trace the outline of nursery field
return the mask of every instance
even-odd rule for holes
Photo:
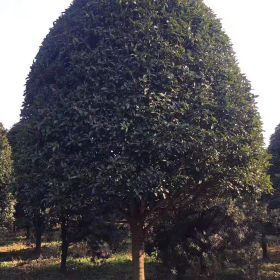
[[[240,68],[231,40],[225,32],[220,19],[202,0],[73,0],[72,4],[58,18],[43,41],[26,78],[20,118],[13,126],[0,123],[0,280],[54,280],[59,279],[80,280],[257,280],[280,279],[279,247],[277,242],[267,244],[271,237],[280,238],[280,123],[276,128],[267,148],[264,142],[262,122],[255,93],[249,80]],[[254,68],[261,68],[254,58]]]
[[[39,256],[34,253],[34,246],[21,236],[13,236],[0,239],[0,280],[130,280],[132,274],[131,255],[129,251],[116,254],[107,259],[92,260],[87,251],[86,244],[82,242],[76,245],[70,247],[70,255],[67,263],[68,267],[67,272],[64,274],[59,271],[60,255],[60,244],[56,241],[42,243],[42,252]],[[261,263],[261,279],[265,280],[280,279],[280,246],[276,244],[269,248],[270,261]],[[153,280],[162,279],[171,280],[179,279],[172,269],[165,267],[153,257],[146,257],[146,280]],[[233,267],[215,274],[212,279],[223,280],[244,279],[242,271],[246,268],[238,267]],[[193,280],[195,276],[185,276],[181,280]],[[204,279],[200,275],[198,279]]]
[[[34,246],[20,237],[12,237],[0,240],[0,280],[8,280],[80,280],[129,280],[132,273],[131,257],[129,253],[125,252],[115,255],[105,260],[99,260],[93,261],[87,254],[84,242],[70,247],[69,258],[67,262],[68,269],[66,273],[62,274],[59,270],[60,258],[60,246],[59,242],[53,241],[42,244],[42,252],[39,256],[34,253]],[[169,275],[167,270],[162,268],[160,264],[151,258],[147,258],[146,267],[147,279],[158,279],[154,277],[162,279],[168,279]]]

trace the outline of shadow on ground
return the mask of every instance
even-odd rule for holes
[[[40,256],[40,254],[36,254],[34,253],[34,249],[30,248],[27,249],[15,250],[8,252],[0,252],[0,262],[9,262],[17,260],[31,260],[38,259]]]
[[[80,261],[79,259],[70,259],[68,262],[68,269],[65,275],[59,272],[59,264],[57,258],[54,264],[51,259],[47,262],[46,260],[39,260],[41,259],[30,261],[30,258],[29,261],[23,261],[10,267],[0,267],[0,280],[77,280],[131,280],[132,268],[132,264],[130,260],[109,262],[102,265],[95,265],[89,262]],[[146,266],[146,280],[157,280],[155,279],[173,280],[172,276],[167,274],[167,272],[159,264],[153,263],[148,263]]]
[[[126,253],[117,254],[108,259],[103,263],[99,261],[93,263],[87,255],[77,257],[79,250],[74,250],[69,256],[67,263],[67,274],[62,274],[59,269],[60,259],[60,243],[56,242],[51,242],[43,244],[41,254],[34,254],[34,248],[31,244],[21,239],[12,237],[6,240],[0,238],[0,280],[132,280],[132,262]],[[149,259],[145,265],[146,275],[146,280],[155,280],[160,279],[169,280],[173,279],[167,270],[163,268],[160,264]]]
[[[2,252],[0,250],[0,262],[9,262],[17,260],[34,260],[39,258],[46,259],[53,257],[59,257],[59,253],[57,249],[57,248],[42,246],[41,254],[37,254],[34,252],[34,248],[30,247],[30,248],[19,249],[15,249],[10,251]]]

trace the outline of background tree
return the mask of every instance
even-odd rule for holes
[[[245,275],[249,273],[252,266],[258,267],[259,248],[262,232],[262,219],[265,218],[265,207],[254,201],[246,199],[235,199],[237,200],[216,201],[213,205],[209,205],[207,209],[199,209],[199,207],[184,210],[179,213],[169,213],[164,220],[157,224],[153,229],[146,243],[146,249],[149,254],[155,253],[162,262],[171,269],[175,270],[178,279],[186,279],[186,270],[191,271],[195,274],[190,277],[192,279],[200,275],[208,279],[212,279],[217,272],[234,266],[238,267],[241,263],[248,268],[244,270]]]
[[[262,203],[267,206],[266,213],[266,218],[263,224],[262,244],[263,254],[263,258],[267,260],[269,258],[268,254],[267,243],[267,236],[272,235],[276,236],[280,234],[280,226],[279,222],[280,212],[279,213],[280,205],[280,123],[276,128],[274,134],[271,135],[270,139],[270,143],[267,152],[271,154],[270,163],[268,170],[274,191],[273,191],[272,195],[262,195]]]
[[[25,207],[18,201],[17,201],[15,206],[14,219],[15,219],[13,227],[13,232],[15,233],[19,230],[20,230],[24,229],[26,232],[26,239],[29,240],[31,236],[31,233],[33,229],[33,225],[32,221],[25,211]]]
[[[13,162],[13,166],[15,177],[12,187],[14,195],[22,209],[23,209],[26,220],[26,227],[30,226],[30,221],[33,223],[36,242],[35,253],[40,254],[41,250],[42,236],[45,229],[46,222],[46,205],[43,200],[46,193],[46,189],[44,184],[46,180],[44,177],[43,171],[46,167],[45,159],[40,156],[40,144],[34,142],[32,127],[25,122],[21,121],[12,127],[8,134],[9,141],[12,147]]]
[[[261,123],[249,82],[239,69],[228,37],[224,34],[220,23],[202,1],[187,0],[183,1],[160,0],[150,1],[75,0],[68,10],[56,22],[40,49],[27,80],[22,118],[38,130],[33,135],[36,143],[42,143],[43,158],[48,157],[48,169],[57,171],[47,177],[53,189],[64,189],[70,200],[73,189],[88,197],[89,191],[95,198],[115,206],[125,222],[129,223],[132,237],[132,250],[134,271],[133,280],[144,280],[144,240],[149,229],[169,211],[196,204],[204,208],[214,199],[220,198],[237,197],[246,193],[255,196],[260,195],[263,188],[269,188],[269,182],[265,172],[267,161],[261,133]]]
[[[11,194],[9,190],[9,186],[12,181],[12,170],[11,149],[7,137],[6,132],[1,122],[0,125],[0,231],[5,230],[11,226],[13,220],[14,204],[15,204],[14,199]]]
[[[83,200],[80,195],[81,190],[71,170],[66,171],[62,170],[64,166],[61,160],[58,165],[55,156],[51,157],[52,153],[56,153],[55,148],[45,147],[40,139],[35,137],[37,131],[31,123],[32,122],[21,121],[12,128],[9,132],[9,139],[12,145],[13,153],[15,180],[13,189],[19,203],[23,205],[25,215],[27,219],[33,222],[36,244],[35,253],[39,254],[41,251],[42,236],[47,226],[51,214],[52,223],[56,223],[61,225],[62,248],[61,263],[61,270],[65,272],[66,266],[66,260],[70,243],[81,239],[81,231],[85,232],[85,227],[81,227],[84,221],[85,213],[88,209],[88,198],[83,194]],[[60,180],[65,175],[68,181],[67,185]],[[87,225],[89,228],[89,218],[86,219]],[[79,239],[76,235],[75,229],[79,234]],[[39,140],[37,143],[35,139]]]
[[[274,190],[274,198],[279,198],[280,196],[280,123],[276,128],[274,134],[271,135],[270,142],[268,149],[268,151],[272,156],[271,160],[270,161],[271,164],[268,171],[270,175]]]

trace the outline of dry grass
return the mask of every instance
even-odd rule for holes
[[[269,259],[268,261],[263,263],[262,266],[262,275],[263,279],[268,280],[273,280],[280,279],[280,247],[279,242],[275,242],[275,243],[270,244],[269,249]]]
[[[88,256],[81,256],[81,252],[84,252],[84,244],[75,245],[70,248],[70,252],[67,264],[68,268],[67,274],[61,274],[59,270],[60,257],[60,247],[58,242],[42,243],[42,252],[40,256],[34,254],[34,246],[22,240],[18,239],[11,242],[7,240],[6,245],[2,245],[6,242],[2,241],[0,249],[0,280],[130,280],[132,272],[131,257],[129,254],[118,254],[106,260],[105,263],[99,262],[93,263]],[[164,279],[171,279],[157,262],[148,257],[146,268],[147,280]]]
[[[0,280],[131,280],[132,269],[131,258],[130,254],[117,254],[110,258],[104,263],[100,262],[94,263],[90,260],[90,257],[86,255],[86,247],[84,243],[77,244],[71,247],[68,262],[68,270],[66,274],[61,274],[59,270],[60,256],[60,245],[57,241],[51,242],[46,242],[42,244],[42,252],[39,256],[34,253],[34,246],[28,242],[24,241],[21,237],[11,237],[7,239],[0,239]],[[262,277],[263,280],[273,280],[280,279],[280,244],[275,244],[269,248],[270,258],[269,262],[263,263],[261,267]],[[175,276],[171,274],[169,270],[165,269],[157,262],[152,258],[146,258],[146,280],[153,280],[161,279],[166,280],[174,280]],[[222,274],[215,279],[224,280],[230,280],[241,279],[241,268],[230,270]],[[185,278],[189,280],[192,278]]]

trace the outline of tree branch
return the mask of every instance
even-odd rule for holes
[[[128,222],[130,218],[127,212],[125,211],[115,202],[116,203],[114,203],[118,212],[119,212]]]
[[[125,220],[121,221],[123,220],[109,220],[109,222],[116,223],[125,224],[129,223],[129,222]]]

